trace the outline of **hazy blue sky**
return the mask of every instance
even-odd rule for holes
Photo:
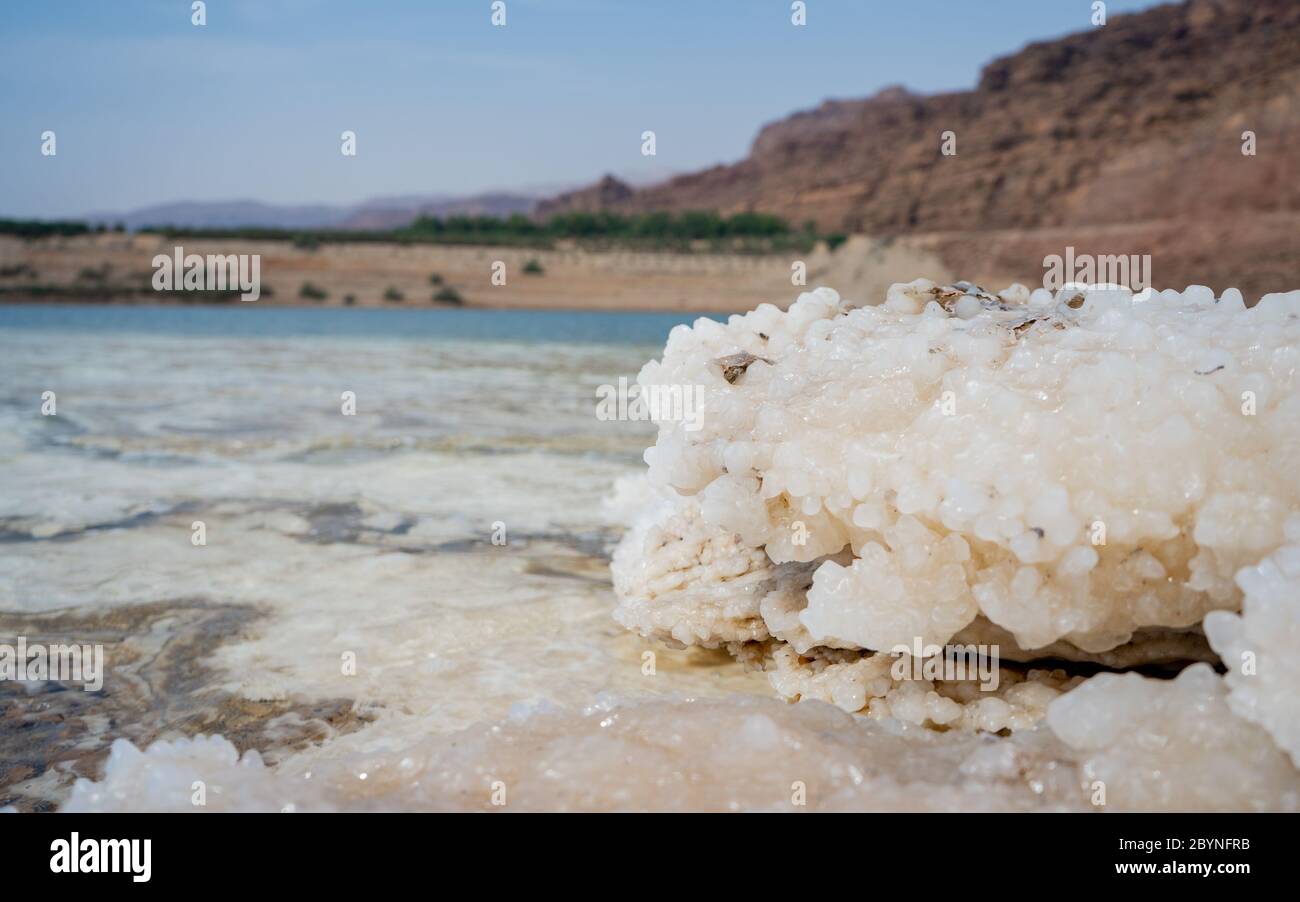
[[[1091,0],[808,0],[808,26],[793,28],[787,0],[507,0],[507,27],[490,25],[490,0],[208,0],[206,28],[191,26],[190,0],[0,0],[0,215],[53,217],[179,200],[255,199],[282,203],[349,202],[381,194],[476,192],[485,189],[586,183],[606,171],[628,174],[685,171],[742,157],[761,124],[832,97],[858,97],[895,82],[925,92],[970,88],[984,62],[1035,41],[1090,27]],[[41,157],[39,135],[48,128],[57,132],[58,156]],[[358,134],[358,156],[341,156],[339,134],[349,128]],[[1150,0],[1109,0],[1109,15],[1150,7]],[[657,132],[657,157],[640,156],[640,134],[648,128]]]

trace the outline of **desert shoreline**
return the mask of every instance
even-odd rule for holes
[[[290,240],[171,237],[153,233],[106,233],[33,239],[0,234],[0,303],[240,304],[238,297],[217,297],[182,291],[154,291],[152,259],[181,247],[185,254],[257,255],[260,260],[261,306],[389,308],[466,308],[740,313],[767,302],[786,309],[802,291],[827,285],[855,304],[879,303],[890,284],[924,277],[940,283],[964,279],[996,291],[1016,281],[1033,288],[1043,283],[1043,257],[1073,248],[1079,253],[1150,253],[1154,288],[1206,285],[1218,292],[1238,287],[1250,303],[1266,293],[1285,290],[1297,279],[1293,254],[1255,252],[1258,264],[1229,273],[1221,264],[1235,243],[1285,242],[1285,235],[1300,233],[1300,214],[1278,213],[1258,218],[1249,235],[1224,227],[1190,231],[1179,220],[1065,230],[948,231],[895,237],[852,236],[833,252],[821,243],[807,253],[729,253],[559,247],[548,249],[506,246],[338,241],[307,248]]]

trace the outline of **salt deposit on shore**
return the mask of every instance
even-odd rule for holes
[[[275,811],[352,810],[610,811],[641,810],[781,811],[1026,810],[1300,810],[1300,776],[1262,730],[1235,718],[1224,703],[1222,683],[1206,665],[1195,665],[1173,681],[1146,680],[1136,674],[1098,676],[1051,707],[1051,729],[1026,730],[1005,738],[963,729],[940,733],[894,719],[864,720],[814,700],[793,705],[747,695],[720,699],[599,703],[578,713],[546,708],[447,737],[416,737],[407,748],[387,748],[330,759],[310,768],[294,761],[271,771],[253,751],[241,757],[230,743],[212,736],[155,745],[145,754],[123,740],[114,745],[103,782],[79,781],[63,811]],[[207,788],[202,809],[193,802],[196,780]]]
[[[1300,753],[1300,717],[1293,698],[1299,603],[1295,513],[1300,507],[1300,404],[1294,392],[1300,353],[1300,293],[1269,295],[1249,309],[1238,292],[1163,291],[1143,303],[1126,291],[1030,291],[1015,285],[996,296],[966,283],[946,287],[921,280],[892,286],[882,306],[858,308],[826,288],[804,294],[786,313],[765,304],[747,315],[675,329],[661,359],[644,366],[642,385],[705,385],[701,429],[662,421],[645,481],[621,486],[629,530],[613,559],[619,621],[639,633],[676,644],[725,647],[748,665],[762,667],[786,698],[816,698],[885,722],[1002,732],[1036,730],[1042,720],[1091,762],[1084,767],[1136,788],[1143,769],[1162,776],[1144,798],[1153,807],[1216,805],[1192,787],[1216,745],[1241,752],[1237,763],[1280,793],[1269,804],[1292,808],[1296,773],[1267,736],[1296,758]],[[980,645],[1004,665],[995,689],[963,680],[897,678],[902,648]],[[1165,684],[1136,675],[1083,677],[1053,666],[1068,661],[1118,669],[1213,660],[1201,623],[1228,669],[1227,687],[1202,664]],[[1158,761],[1105,746],[1134,731],[1166,746]]]

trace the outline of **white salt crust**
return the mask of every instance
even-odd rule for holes
[[[1068,681],[1060,674],[1039,668],[1025,674],[1003,667],[998,670],[998,690],[981,692],[973,681],[894,680],[890,674],[893,656],[867,656],[838,640],[817,641],[801,619],[818,562],[773,564],[760,549],[745,549],[736,536],[706,527],[692,499],[641,493],[649,502],[650,515],[635,522],[613,555],[612,570],[619,600],[614,619],[640,634],[677,646],[724,647],[750,665],[765,669],[774,688],[788,699],[812,698],[832,703],[848,712],[865,712],[877,717],[891,714],[909,722],[947,728],[974,728],[992,731],[1024,729],[1040,720],[1046,705]],[[1031,652],[1018,647],[1011,635],[980,617],[953,636],[953,644],[997,647],[1001,661],[1029,662],[1039,658],[1092,663],[1118,668],[1143,664],[1215,659],[1197,631],[1145,630],[1126,645],[1104,652],[1090,654],[1062,641]]]
[[[1228,705],[1224,683],[1207,664],[1196,664],[1184,670],[1174,681],[1154,680],[1135,674],[1099,674],[1051,704],[1046,724],[1072,749],[1085,787],[1103,784],[1109,809],[1134,811],[1219,810],[1226,806],[1241,811],[1300,811],[1300,774],[1264,730],[1235,716]]]
[[[820,565],[800,620],[818,642],[880,651],[915,640],[941,645],[981,614],[1031,650],[1062,639],[1093,653],[1123,645],[1142,627],[1194,628],[1210,610],[1238,610],[1241,598],[1233,576],[1280,547],[1285,517],[1300,502],[1300,396],[1294,390],[1300,351],[1300,292],[1270,295],[1248,310],[1235,290],[1216,299],[1206,288],[1159,292],[1143,303],[1118,290],[1056,300],[1048,293],[947,291],[922,280],[892,287],[883,306],[852,308],[827,288],[803,294],[786,313],[768,304],[724,324],[705,319],[672,330],[663,358],[644,366],[641,385],[705,385],[701,429],[665,420],[645,457],[654,483],[697,499],[702,525],[739,538],[726,561],[762,547],[773,562],[812,561],[848,548],[854,559]],[[754,355],[746,369],[729,384],[716,360],[741,353]]]
[[[1236,577],[1245,597],[1241,616],[1216,611],[1206,617],[1205,629],[1227,668],[1225,679],[1230,690],[1228,705],[1238,715],[1265,728],[1300,768],[1300,634],[1300,514],[1289,518],[1286,525],[1288,544],[1253,567],[1244,568]]]
[[[1222,777],[1241,781],[1241,808],[1292,808],[1300,743],[1300,459],[1300,405],[1295,392],[1300,343],[1300,292],[1270,295],[1248,310],[1238,292],[1164,291],[1141,303],[1125,291],[1030,293],[1017,285],[995,297],[971,285],[945,289],[922,280],[892,287],[882,307],[854,308],[826,288],[802,295],[786,314],[768,305],[722,324],[703,319],[671,333],[662,361],[646,364],[640,383],[706,385],[702,429],[690,432],[667,420],[647,453],[648,486],[620,493],[643,498],[613,561],[618,621],[644,635],[729,649],[748,664],[765,667],[775,689],[788,699],[817,699],[876,720],[949,730],[1035,733],[1043,719],[1076,750],[1082,772],[1123,791],[1132,807],[1214,807]],[[1171,682],[1108,674],[1086,681],[1046,668],[1001,669],[998,689],[982,692],[973,682],[892,678],[893,647],[973,643],[997,647],[1004,661],[1064,660],[1116,668],[1215,660],[1204,633],[1228,666],[1226,685],[1201,663]]]
[[[578,713],[547,709],[394,750],[388,747],[304,766],[265,767],[253,752],[241,757],[225,739],[207,738],[156,744],[142,753],[123,739],[114,744],[102,782],[78,781],[63,811],[230,811],[437,810],[524,811],[907,811],[1021,810],[1025,811],[1296,810],[1300,807],[1300,776],[1263,730],[1232,715],[1225,702],[1223,684],[1206,665],[1194,665],[1175,680],[1150,680],[1133,674],[1097,676],[1051,704],[1046,725],[1004,737],[964,730],[938,732],[890,719],[857,718],[814,700],[795,705],[749,696],[707,700],[655,700],[621,705],[604,703]],[[207,784],[206,806],[192,803],[196,779]]]
[[[114,744],[102,782],[78,781],[63,811],[402,810],[554,811],[1059,810],[1086,806],[1074,768],[1058,764],[1061,746],[1047,734],[1026,735],[1014,744],[971,732],[938,733],[892,722],[856,720],[832,707],[813,702],[792,706],[770,699],[746,696],[717,700],[659,700],[621,706],[598,706],[578,714],[543,710],[524,718],[420,743],[403,751],[368,754],[316,766],[309,772],[272,771],[221,739],[203,738],[156,745],[141,753],[123,739]],[[221,789],[208,794],[205,808],[191,805],[189,788],[196,779]],[[504,787],[504,806],[493,805],[493,796]],[[806,805],[796,804],[799,783],[803,783]]]
[[[954,681],[895,680],[890,672],[894,659],[883,655],[864,658],[856,649],[837,655],[830,643],[815,642],[800,617],[816,564],[791,562],[774,565],[762,549],[745,548],[737,536],[706,526],[691,499],[651,496],[652,515],[635,523],[614,554],[612,565],[615,587],[621,599],[614,616],[620,623],[646,636],[678,646],[725,647],[746,662],[767,670],[773,687],[788,699],[809,698],[829,702],[848,712],[867,711],[875,717],[894,716],[909,723],[993,730],[1026,728],[1041,719],[1047,703],[1058,694],[1063,677],[1035,671],[1026,679],[1007,669],[998,670],[998,691],[983,693]]]

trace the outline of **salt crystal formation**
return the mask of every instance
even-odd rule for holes
[[[1099,674],[1051,704],[1046,723],[1068,747],[1084,787],[1105,793],[1092,799],[1109,810],[1136,811],[1197,810],[1300,811],[1300,775],[1263,730],[1234,716],[1226,702],[1224,682],[1204,663],[1188,667],[1175,680],[1155,680],[1135,674]]]
[[[189,811],[252,812],[274,810],[291,805],[288,782],[280,780],[266,767],[256,750],[240,754],[229,741],[221,737],[200,735],[193,738],[154,742],[144,753],[126,739],[114,740],[105,766],[107,779],[101,783],[78,779],[62,811]]]
[[[852,307],[827,288],[803,294],[786,313],[768,304],[724,324],[705,319],[672,331],[662,360],[644,366],[641,386],[703,385],[703,413],[690,430],[666,418],[645,458],[650,467],[641,505],[612,561],[619,621],[633,630],[668,642],[726,648],[747,664],[764,668],[782,696],[826,700],[849,712],[941,729],[1031,730],[1046,716],[1059,735],[1139,796],[1143,770],[1200,773],[1216,743],[1261,785],[1293,784],[1300,757],[1300,543],[1300,399],[1295,391],[1300,353],[1300,292],[1268,295],[1248,309],[1238,291],[1161,291],[1141,301],[1125,290],[1032,292],[1015,285],[995,296],[965,282],[945,288],[921,280],[892,286],[880,307]],[[899,649],[947,644],[992,645],[1003,664],[998,688],[893,672]],[[1224,656],[1228,688],[1202,664],[1168,685],[1134,675],[1083,680],[1076,665],[1117,669],[1215,660]],[[1151,763],[1141,750],[1100,749],[1136,729],[1186,752]],[[1173,793],[1191,807],[1210,803],[1159,781],[1145,802],[1165,808]],[[1247,807],[1294,806],[1295,797],[1248,791]]]
[[[1216,611],[1207,616],[1204,627],[1228,669],[1225,679],[1231,691],[1227,703],[1240,716],[1264,727],[1300,768],[1300,657],[1295,653],[1300,642],[1300,515],[1287,520],[1286,533],[1289,543],[1256,566],[1242,570],[1236,578],[1245,595],[1242,616]]]

